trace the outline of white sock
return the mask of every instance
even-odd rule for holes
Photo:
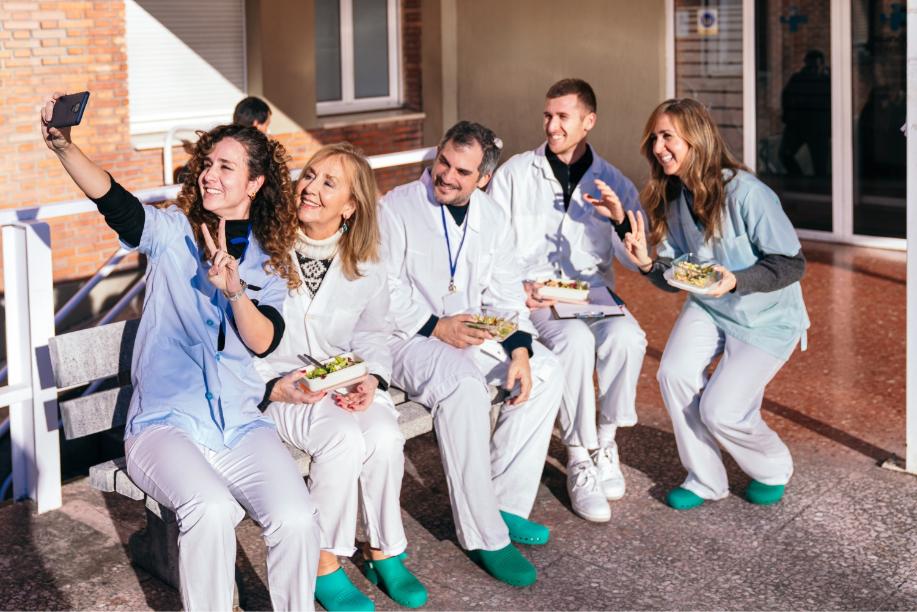
[[[600,447],[615,447],[615,438],[617,426],[612,424],[600,424],[598,428],[598,438]]]
[[[567,465],[569,466],[585,460],[591,460],[589,450],[580,446],[567,446]]]

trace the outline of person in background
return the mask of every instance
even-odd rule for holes
[[[300,286],[286,296],[282,310],[287,330],[277,349],[256,364],[267,384],[266,399],[262,404],[284,441],[309,453],[312,459],[308,483],[313,502],[317,507],[322,536],[316,597],[326,610],[373,610],[373,602],[353,585],[339,563],[338,556],[353,556],[358,512],[361,500],[368,541],[363,568],[368,578],[402,606],[416,608],[426,604],[427,592],[401,561],[407,542],[401,516],[400,495],[404,466],[403,448],[405,440],[398,423],[398,414],[387,390],[393,363],[387,341],[392,331],[389,315],[389,291],[385,266],[380,262],[375,178],[366,160],[348,143],[323,146],[305,165],[294,191],[298,214],[296,241],[289,255]],[[348,386],[348,394],[312,392],[303,387],[302,353],[323,361],[349,352],[364,361],[369,373]]]
[[[260,98],[254,96],[250,96],[241,100],[236,106],[233,113],[232,123],[245,126],[253,127],[265,134],[269,134],[269,129],[272,117],[272,112],[268,104]]]
[[[395,329],[391,342],[394,360],[393,379],[412,398],[430,407],[448,484],[459,544],[492,576],[514,586],[528,586],[538,578],[535,568],[511,543],[546,544],[550,530],[527,519],[534,504],[561,395],[562,381],[554,355],[532,339],[535,331],[529,320],[508,217],[484,191],[498,160],[501,146],[492,131],[479,124],[463,121],[450,128],[439,143],[434,164],[419,180],[395,188],[380,201],[383,259],[387,267]],[[469,326],[483,307],[498,309],[503,319],[518,317],[518,330],[509,327],[499,342],[487,331]],[[499,384],[512,395],[502,406],[492,437],[490,384]]]
[[[537,149],[516,155],[496,170],[489,192],[510,216],[523,269],[528,306],[540,340],[557,355],[565,375],[564,399],[560,412],[561,437],[567,449],[567,487],[574,513],[590,521],[605,522],[611,517],[608,501],[620,499],[626,492],[615,436],[618,428],[636,425],[636,389],[646,347],[645,335],[635,318],[625,308],[625,316],[589,320],[553,318],[551,308],[555,301],[539,296],[540,281],[558,277],[590,284],[590,299],[608,300],[614,287],[613,258],[632,268],[622,241],[629,227],[624,211],[640,211],[636,187],[619,170],[598,155],[586,138],[596,124],[596,98],[592,87],[581,79],[564,79],[552,85],[546,94],[543,123],[546,141]],[[592,379],[597,369],[599,412],[596,416],[596,389]]]
[[[727,475],[720,453],[721,446],[752,479],[744,495],[749,502],[762,505],[778,503],[794,470],[789,449],[760,416],[765,387],[800,343],[805,350],[808,320],[800,283],[806,265],[798,238],[775,193],[732,157],[708,111],[696,99],[668,99],[653,111],[645,127],[641,149],[650,166],[650,178],[640,196],[649,217],[648,239],[642,215],[627,212],[632,230],[624,240],[632,261],[659,287],[674,292],[664,276],[678,257],[692,252],[701,261],[712,261],[719,280],[712,286],[690,292],[667,341],[657,375],[663,399],[671,418],[679,456],[688,473],[683,484],[667,493],[666,501],[670,507],[683,511],[729,495]],[[656,246],[655,258],[650,257],[648,243]],[[720,360],[709,377],[708,370],[718,356]]]
[[[162,206],[143,205],[71,142],[70,129],[49,127],[58,93],[48,98],[41,112],[41,131],[46,143],[79,188],[95,203],[124,246],[137,249],[148,257],[147,286],[131,367],[133,391],[125,425],[125,455],[128,475],[145,493],[175,512],[178,525],[179,570],[183,605],[186,610],[232,610],[236,552],[235,527],[247,513],[261,525],[267,548],[268,581],[272,605],[275,610],[312,610],[319,551],[319,528],[316,510],[300,473],[270,420],[257,409],[265,388],[254,367],[253,356],[268,356],[279,343],[285,327],[279,309],[295,274],[288,255],[294,237],[295,215],[284,148],[253,128],[229,124],[200,133],[189,164],[189,175],[175,202]]]

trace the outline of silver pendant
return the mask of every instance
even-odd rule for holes
[[[456,286],[452,280],[451,279],[448,286],[448,290],[450,293],[454,293],[458,290]]]

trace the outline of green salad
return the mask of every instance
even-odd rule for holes
[[[328,375],[359,363],[359,361],[350,357],[338,356],[324,363],[322,368],[317,367],[305,373],[305,377],[310,380],[323,378]]]
[[[499,340],[503,340],[516,331],[517,327],[515,322],[498,316],[478,314],[474,315],[474,319],[465,324],[470,327],[487,331]]]

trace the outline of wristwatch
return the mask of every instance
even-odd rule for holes
[[[225,291],[222,292],[229,302],[236,302],[244,295],[247,284],[245,280],[240,278],[240,289],[236,292],[232,293]]]

